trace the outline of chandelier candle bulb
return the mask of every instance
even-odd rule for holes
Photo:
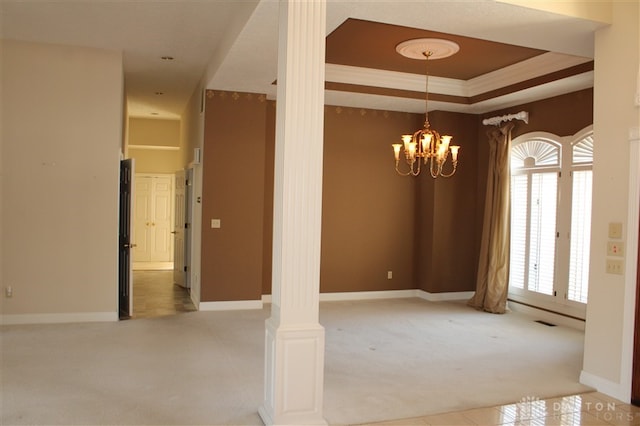
[[[451,146],[450,148],[452,156],[452,160],[454,164],[457,163],[458,152],[460,147],[458,146]]]
[[[412,139],[412,135],[402,135],[402,140],[404,144],[404,148],[407,153],[409,150],[409,144],[410,144]]]
[[[395,160],[397,163],[399,160],[399,158],[400,150],[402,146],[401,144],[392,144],[394,152]]]

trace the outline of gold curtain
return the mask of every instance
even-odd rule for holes
[[[475,294],[467,303],[477,309],[493,313],[505,313],[508,293],[509,273],[510,227],[510,163],[511,131],[514,127],[514,123],[508,123],[502,127],[493,129],[487,132],[489,139],[489,157],[486,196],[482,237]]]

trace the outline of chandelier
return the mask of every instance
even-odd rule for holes
[[[441,177],[450,177],[456,172],[459,146],[450,144],[453,136],[439,134],[436,130],[431,129],[428,117],[428,60],[445,58],[455,54],[459,49],[458,44],[448,40],[424,38],[409,40],[396,45],[396,51],[405,57],[424,60],[425,64],[426,87],[425,92],[425,120],[423,128],[412,134],[401,135],[402,143],[392,144],[394,152],[396,172],[403,176],[416,176],[420,174],[422,164],[429,168],[430,173],[433,178]],[[401,150],[403,150],[407,166],[404,172],[400,170],[400,160]],[[446,162],[450,159],[450,165]]]

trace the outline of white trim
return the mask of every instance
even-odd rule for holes
[[[174,262],[155,262],[149,261],[151,262],[132,262],[134,272],[135,271],[164,270],[174,270]]]
[[[466,300],[470,299],[474,295],[474,291],[456,292],[451,292],[433,293],[427,292],[423,290],[416,290],[416,296],[425,300],[433,302],[445,301]]]
[[[367,300],[382,299],[405,298],[420,298],[431,302],[461,300],[466,300],[472,298],[474,291],[460,292],[430,293],[419,289],[406,289],[404,290],[363,291],[355,292],[343,292],[319,293],[320,301],[346,301]],[[272,295],[266,294],[262,296],[262,303],[272,303]]]
[[[172,146],[150,145],[130,145],[132,144],[128,145],[128,149],[149,150],[154,150],[175,151],[179,151],[180,147],[176,146]]]
[[[243,310],[262,309],[263,305],[262,300],[240,300],[238,301],[224,301],[204,302],[200,302],[198,306],[198,310],[203,311],[218,311],[239,310]]]
[[[452,78],[429,76],[429,92],[457,96],[471,97],[524,81],[585,63],[593,59],[550,52],[548,52],[495,71],[485,74],[466,81]],[[331,82],[423,92],[425,88],[425,76],[421,74],[406,73],[394,71],[376,70],[344,65],[326,64],[325,72],[326,80]],[[583,73],[589,80],[588,84],[593,85],[593,73]]]
[[[4,314],[0,316],[2,325],[33,324],[75,323],[88,322],[113,322],[118,321],[118,312],[88,312],[84,313],[57,313],[35,314]]]
[[[516,301],[508,301],[508,307],[510,310],[524,314],[553,324],[560,325],[584,331],[585,329],[585,321],[569,317],[551,312],[531,306],[526,305],[519,303]]]
[[[640,197],[640,134],[636,134],[630,128],[629,135],[629,172],[627,226],[626,238],[627,250],[627,259],[625,263],[623,314],[622,324],[621,357],[619,393],[618,399],[630,401],[632,388],[635,317],[636,293],[639,223],[640,213],[639,209]]]
[[[550,52],[519,62],[501,69],[474,78],[468,81],[467,86],[467,90],[470,96],[481,94],[507,86],[575,66],[593,60],[590,58],[580,57]]]
[[[597,391],[618,399],[623,402],[630,403],[630,392],[624,392],[619,383],[616,383],[595,375],[584,370],[582,370],[580,375],[579,382],[582,384],[595,388]]]
[[[413,289],[408,289],[406,290],[371,291],[351,292],[345,292],[323,293],[320,294],[320,301],[337,301],[360,300],[385,299],[398,298],[406,298],[417,297],[417,290]]]
[[[473,295],[474,291],[458,292],[431,293],[418,289],[406,289],[404,290],[364,291],[352,292],[342,292],[320,293],[319,298],[322,302],[333,301],[349,301],[402,298],[418,298],[432,302],[462,300],[469,300]],[[204,311],[244,309],[261,309],[263,305],[272,303],[272,294],[263,294],[260,300],[236,301],[212,302],[201,302],[198,309]]]
[[[391,71],[377,70],[352,66],[331,64],[326,64],[326,81],[347,84],[413,91],[422,93],[425,89],[425,75]],[[456,96],[468,96],[466,81],[443,77],[429,76],[429,93],[439,93]],[[424,100],[420,101],[424,104]]]

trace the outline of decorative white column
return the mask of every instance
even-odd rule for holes
[[[265,356],[265,401],[258,411],[265,424],[300,425],[327,424],[322,415],[324,363],[324,328],[318,323],[319,297],[324,102],[324,75],[326,16],[326,0],[280,0],[276,125],[273,250],[272,305],[271,317],[266,321]]]

